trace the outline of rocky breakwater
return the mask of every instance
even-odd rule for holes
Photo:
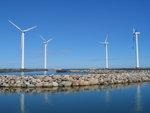
[[[150,71],[148,70],[136,70],[138,71],[132,70],[134,71],[107,71],[102,73],[94,74],[89,74],[78,76],[73,75],[55,76],[17,76],[9,76],[11,75],[0,76],[0,87],[20,87],[24,88],[33,87],[66,87],[81,86],[100,85],[104,85],[123,84],[129,83],[146,82],[150,82]]]

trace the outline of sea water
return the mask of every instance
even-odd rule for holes
[[[110,86],[112,87],[106,86],[98,86],[67,88],[62,88],[33,89],[27,90],[29,89],[13,89],[1,88],[0,91],[0,113],[150,113],[150,83],[145,83],[143,84],[122,85]]]

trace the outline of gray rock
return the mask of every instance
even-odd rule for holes
[[[99,84],[99,80],[94,78],[93,78],[89,80],[89,84],[91,85],[95,85]]]
[[[37,87],[42,87],[43,85],[43,83],[41,82],[34,85]]]
[[[59,86],[63,86],[68,87],[72,85],[72,82],[68,81],[61,81],[63,82],[59,83]]]
[[[34,85],[30,83],[26,83],[26,86],[29,87],[36,87]]]
[[[58,83],[56,82],[52,82],[52,86],[54,87],[58,87]]]
[[[53,83],[45,82],[43,83],[43,87],[52,87],[53,85]]]
[[[79,85],[81,86],[85,86],[88,85],[86,86],[90,85],[88,81],[80,80],[79,81]]]

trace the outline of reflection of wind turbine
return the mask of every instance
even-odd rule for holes
[[[140,32],[137,32],[133,27],[133,38],[135,38],[136,52],[136,68],[139,68],[139,41],[138,43],[139,39]]]
[[[44,71],[44,76],[48,75],[47,74],[47,71]]]
[[[20,105],[21,109],[21,113],[25,113],[25,100],[24,102],[25,99],[24,94],[21,94],[20,102],[21,106]]]
[[[108,89],[106,92],[106,102],[109,103],[110,101],[110,91]]]
[[[25,96],[22,92],[20,99],[20,105],[21,113],[25,113]],[[24,72],[21,72],[21,76],[24,77]],[[24,82],[25,81],[22,81],[22,85]],[[23,79],[22,78],[22,80],[23,80]]]
[[[25,33],[31,30],[36,28],[36,26],[23,30],[20,28],[15,24],[9,20],[8,21],[21,32],[21,69],[24,69],[24,43]]]
[[[137,86],[136,99],[136,110],[137,112],[141,112],[142,110],[141,100],[141,96],[140,85]]]
[[[24,72],[21,72],[21,76],[24,76]]]
[[[48,95],[46,94],[44,94],[44,98],[46,103],[48,103]]]
[[[44,97],[45,104],[50,105],[48,106],[53,106],[52,100],[50,99],[49,98],[49,94],[45,92]]]
[[[42,36],[40,36],[43,41],[44,45],[44,68],[47,69],[47,47],[49,42],[53,40],[51,39],[47,40]]]
[[[108,43],[109,45],[108,39],[108,35],[107,33],[106,38],[104,42],[99,42],[105,46],[105,55],[106,59],[105,57],[106,62],[105,60],[106,64],[106,68],[108,69],[109,68],[108,57]]]

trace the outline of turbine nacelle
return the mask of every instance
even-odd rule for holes
[[[140,32],[139,32],[133,28],[133,33],[134,37],[140,35]]]
[[[140,35],[140,32],[135,32],[135,35]]]
[[[100,44],[108,45],[109,44],[108,39],[108,34],[107,34],[104,42],[100,42]]]
[[[108,42],[100,42],[100,44],[107,45],[110,43]]]
[[[43,42],[45,44],[49,44],[47,42]]]
[[[53,40],[53,39],[46,40],[43,36],[40,36],[41,38],[44,42],[42,43],[46,44],[50,43],[49,42]]]

